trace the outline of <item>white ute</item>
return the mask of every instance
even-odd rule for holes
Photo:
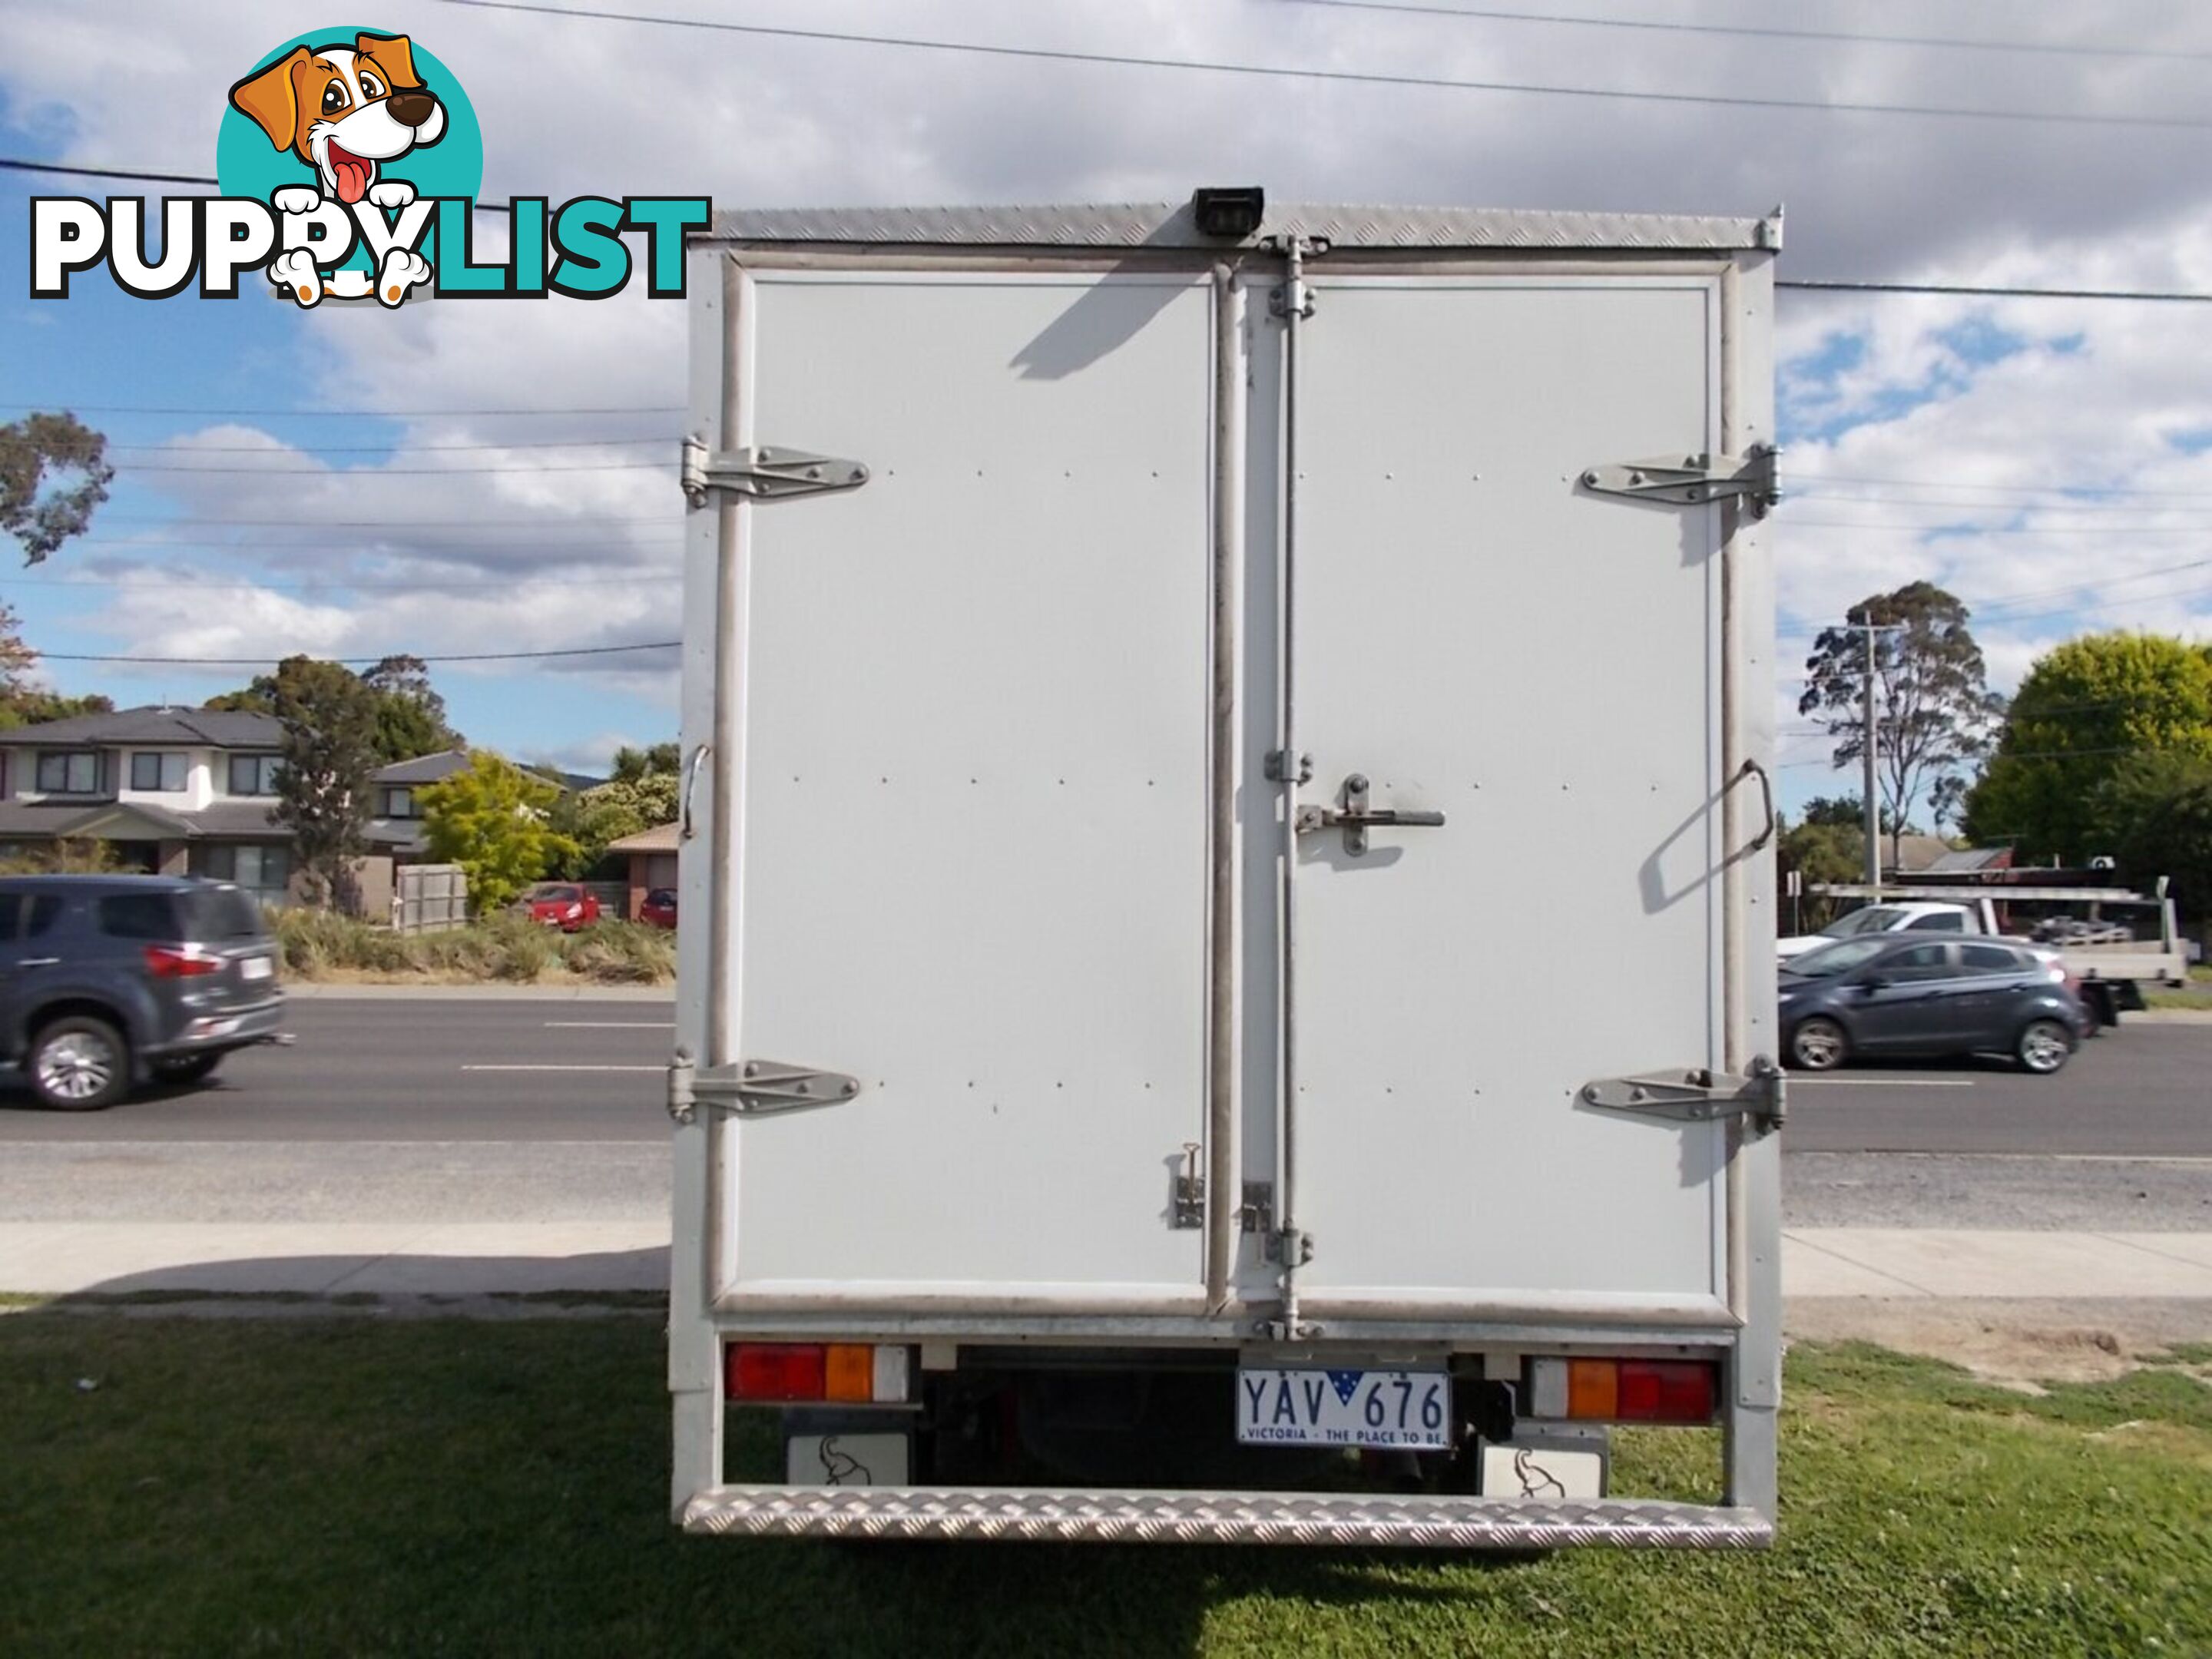
[[[1875,903],[1847,912],[1819,933],[1781,938],[1777,945],[1778,957],[1783,962],[1844,939],[1878,933],[1914,932],[1950,936],[1994,933],[1996,927],[1971,905],[1954,902]]]
[[[1772,1537],[1780,1377],[1773,821],[1771,219],[1279,206],[1230,190],[1170,206],[726,212],[692,246],[679,980],[670,1344],[675,1516],[692,1532],[890,1538],[1213,1540],[1526,1549],[1581,1543],[1750,1547]],[[1706,1503],[1616,1491],[1607,1437],[1614,1423],[1722,1427]],[[1597,1008],[1565,996],[1594,939],[1632,992]]]

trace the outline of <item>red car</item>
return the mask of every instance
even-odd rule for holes
[[[544,883],[529,889],[515,907],[526,912],[532,921],[572,933],[599,920],[601,908],[597,899],[587,889],[574,884]]]
[[[678,908],[677,895],[673,890],[663,888],[650,890],[641,903],[637,914],[638,921],[645,924],[672,930],[677,927]]]

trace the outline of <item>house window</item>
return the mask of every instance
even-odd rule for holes
[[[416,815],[410,787],[394,787],[387,790],[386,817],[395,819],[413,819]]]
[[[53,794],[97,794],[100,787],[100,756],[97,750],[54,751],[40,754],[37,772],[38,786],[40,793]]]
[[[283,845],[211,844],[195,848],[195,873],[234,883],[265,903],[278,904],[285,902],[292,868],[292,851]]]
[[[131,766],[131,787],[137,792],[180,793],[187,787],[187,757],[180,753],[142,751],[132,754]]]
[[[281,765],[280,757],[270,755],[234,755],[229,758],[228,778],[228,793],[234,796],[269,796],[276,793],[276,779]]]

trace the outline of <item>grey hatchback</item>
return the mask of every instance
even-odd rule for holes
[[[1854,1055],[1939,1055],[1995,1053],[2009,1054],[2028,1072],[2046,1075],[2059,1070],[2094,1023],[2056,957],[2027,945],[2000,939],[1933,940],[1922,934],[1844,939],[1790,961],[1778,982],[1778,1012],[1784,1052],[1793,1065],[1809,1070],[1829,1070]]]
[[[276,949],[252,896],[230,884],[186,878],[51,876],[0,878],[0,1059],[15,1066],[35,1095],[52,1108],[86,1110],[112,1105],[140,1081],[187,1085],[205,1079],[228,1052],[252,1044],[282,1042],[283,997],[276,981]]]

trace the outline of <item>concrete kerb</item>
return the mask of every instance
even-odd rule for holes
[[[0,1222],[0,1291],[51,1295],[187,1291],[395,1295],[659,1291],[666,1287],[668,1224],[663,1216],[601,1221],[441,1224],[407,1223],[100,1224]],[[2057,1232],[1846,1227],[1787,1229],[1782,1249],[1785,1297],[1792,1303],[1830,1299],[1911,1302],[1952,1298],[2150,1298],[2197,1303],[2212,1315],[2212,1232]]]

